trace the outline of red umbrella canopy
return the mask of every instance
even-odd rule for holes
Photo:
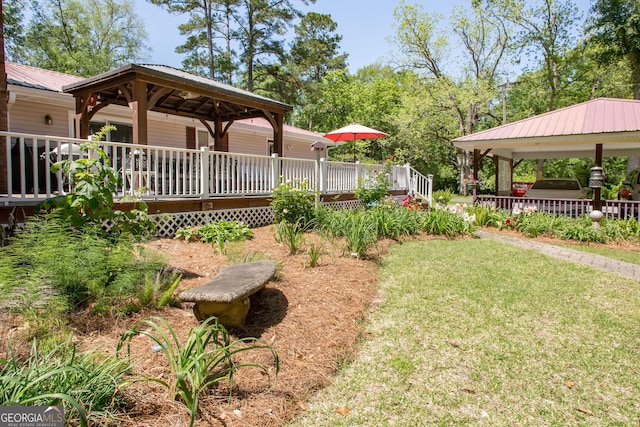
[[[383,137],[389,135],[385,133],[359,124],[354,123],[349,125],[325,134],[324,137],[328,138],[336,142],[343,141],[347,141],[363,139],[370,139]]]

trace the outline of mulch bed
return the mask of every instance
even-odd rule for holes
[[[197,426],[280,426],[306,408],[307,399],[317,390],[331,382],[332,376],[341,363],[351,357],[360,333],[360,324],[377,293],[377,260],[391,242],[380,242],[368,260],[355,259],[343,254],[340,243],[325,243],[325,252],[316,268],[309,268],[304,253],[289,256],[288,248],[275,242],[272,226],[254,229],[254,238],[245,244],[245,254],[261,253],[278,264],[277,280],[269,282],[258,298],[254,298],[245,326],[231,332],[235,338],[254,337],[271,346],[279,355],[280,369],[274,388],[269,391],[270,379],[256,369],[242,369],[234,378],[233,396],[230,400],[227,385],[221,385],[201,398]],[[69,316],[80,349],[99,348],[101,352],[113,354],[120,336],[138,321],[153,316],[162,316],[183,339],[197,322],[188,303],[181,307],[138,313],[128,318],[96,317],[86,312]],[[138,382],[123,390],[130,407],[126,414],[119,414],[124,426],[188,426],[189,412],[182,404],[172,399],[167,390],[148,382]],[[184,274],[177,292],[206,282],[227,264],[227,258],[218,254],[210,244],[166,239],[159,239],[147,244],[148,248],[162,252],[173,267]],[[132,359],[135,363],[135,375],[168,378],[167,366],[163,353],[151,351],[152,341],[145,337],[135,337],[131,349]],[[237,362],[262,363],[274,371],[273,361],[269,352],[243,352]],[[20,328],[19,319],[6,318],[0,331],[2,338],[16,335]],[[307,234],[306,238],[319,244],[323,241],[316,234]]]
[[[330,383],[337,368],[352,356],[361,331],[360,325],[372,303],[376,300],[378,260],[392,242],[380,241],[368,260],[354,259],[343,253],[341,242],[325,243],[325,252],[318,267],[308,268],[304,253],[289,256],[288,248],[275,242],[272,226],[254,229],[254,238],[244,245],[244,255],[260,253],[278,264],[278,280],[271,281],[253,302],[246,323],[242,328],[232,331],[235,338],[254,337],[274,348],[280,358],[280,371],[274,388],[269,391],[269,378],[255,369],[240,370],[235,379],[232,399],[225,384],[202,396],[197,426],[280,426],[306,408],[307,400],[319,389]],[[113,354],[120,336],[138,321],[153,316],[162,316],[183,339],[197,322],[188,303],[182,307],[138,313],[128,318],[105,317],[99,318],[87,312],[73,314],[69,319],[75,332],[75,340],[81,349],[98,348],[103,352]],[[172,399],[167,390],[148,382],[138,382],[122,391],[130,404],[127,413],[118,415],[126,426],[188,426],[189,414],[184,405]],[[163,252],[172,267],[182,272],[183,278],[177,292],[206,282],[227,264],[227,258],[217,254],[210,244],[160,239],[147,244],[147,248]],[[133,340],[131,355],[135,363],[135,376],[169,377],[163,353],[153,353],[151,340],[139,337]],[[9,338],[18,336],[22,325],[19,318],[5,316],[0,322],[0,339],[4,346]],[[237,361],[264,364],[273,372],[273,362],[268,352],[245,352]],[[323,240],[314,234],[307,234],[306,238],[320,245]],[[522,237],[518,232],[500,231],[506,234]],[[430,235],[418,239],[432,239]],[[553,239],[537,239],[549,242]]]

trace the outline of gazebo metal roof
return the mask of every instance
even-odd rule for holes
[[[95,113],[109,105],[129,106],[132,110],[134,133],[134,143],[146,144],[146,111],[152,111],[198,119],[207,127],[216,140],[217,147],[231,124],[236,120],[260,117],[266,118],[271,124],[274,130],[274,140],[277,153],[282,154],[282,130],[284,114],[293,109],[289,105],[204,77],[188,73],[168,66],[143,64],[130,64],[62,87],[64,92],[73,94],[76,99],[76,112],[79,137],[84,138],[88,130],[88,122]],[[208,122],[212,122],[214,127],[209,126]]]

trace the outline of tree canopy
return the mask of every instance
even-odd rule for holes
[[[27,26],[21,59],[27,64],[47,69],[83,76],[91,76],[117,67],[126,63],[140,61],[148,55],[148,49],[145,44],[146,34],[143,23],[133,11],[133,0],[32,0],[33,15]]]

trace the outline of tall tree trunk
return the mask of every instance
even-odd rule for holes
[[[215,80],[215,63],[214,56],[215,58],[213,35],[213,26],[212,17],[213,7],[210,2],[205,2],[206,23],[207,27],[207,39],[208,59],[209,77],[213,80]]]
[[[8,131],[7,103],[8,99],[7,80],[5,61],[4,21],[3,14],[2,1],[0,1],[0,131]],[[0,193],[8,193],[7,170],[7,160],[6,152],[5,137],[0,137]]]

